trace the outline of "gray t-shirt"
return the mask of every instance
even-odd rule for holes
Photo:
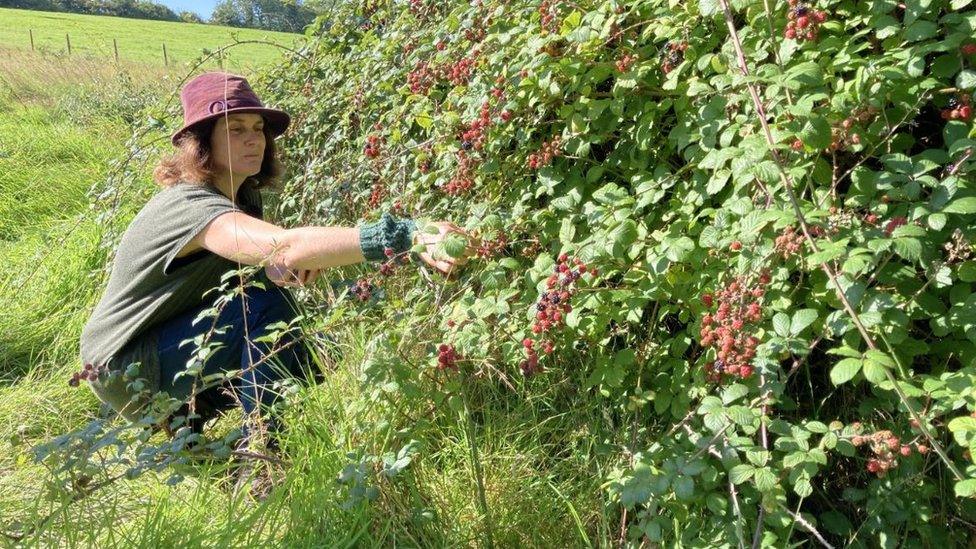
[[[156,337],[151,327],[201,304],[205,292],[219,286],[223,273],[240,268],[238,264],[206,250],[200,250],[182,258],[175,257],[186,244],[217,216],[230,211],[241,211],[263,219],[263,207],[260,193],[248,179],[238,191],[236,205],[213,186],[184,183],[165,188],[155,194],[135,216],[120,241],[106,289],[83,330],[79,341],[82,364],[109,365],[109,370],[124,371],[129,364],[140,362],[138,377],[146,378],[150,395],[159,390],[159,369]],[[131,396],[121,375],[103,376],[89,384],[95,394],[132,422],[138,419],[137,409],[144,401],[129,402]]]

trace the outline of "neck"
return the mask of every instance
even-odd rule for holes
[[[216,188],[229,199],[234,200],[238,190],[241,186],[246,178],[246,176],[238,175],[235,174],[233,178],[226,174],[216,177],[213,182],[213,186]]]

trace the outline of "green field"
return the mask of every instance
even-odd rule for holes
[[[291,48],[305,38],[299,34],[196,24],[118,18],[114,17],[9,9],[0,9],[0,49],[31,50],[30,34],[32,30],[35,50],[67,55],[66,33],[70,39],[72,55],[110,59],[114,58],[113,39],[118,43],[119,60],[164,65],[163,48],[164,43],[170,67],[181,68],[201,56],[205,48],[212,50],[241,41],[260,40]],[[242,70],[272,63],[279,59],[283,50],[273,45],[253,43],[230,47],[225,53],[223,64],[225,68]],[[204,66],[219,66],[213,61]]]

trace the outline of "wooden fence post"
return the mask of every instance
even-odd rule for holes
[[[114,38],[113,39],[114,58],[116,65],[119,61],[119,57],[118,53],[117,40],[118,39]]]
[[[35,49],[34,39],[32,29],[29,29],[30,38],[31,50],[34,51]]]
[[[66,39],[68,55],[70,56],[71,54],[71,47],[70,38],[68,33],[66,33]]]
[[[162,46],[163,53],[164,59],[164,65],[168,67],[168,57],[165,43],[163,43]]]

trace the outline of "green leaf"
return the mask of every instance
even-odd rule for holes
[[[925,40],[934,37],[938,31],[938,26],[933,22],[922,20],[918,20],[907,28],[904,33],[906,41],[916,41]]]
[[[750,408],[740,405],[728,407],[727,413],[730,419],[737,424],[744,426],[751,425],[755,419],[755,414]]]
[[[818,315],[817,311],[813,309],[803,309],[795,312],[793,315],[789,331],[792,336],[797,336],[807,327],[815,321]]]
[[[811,495],[813,490],[809,478],[802,476],[797,479],[793,486],[795,493],[801,497],[807,497]]]
[[[682,499],[691,499],[694,495],[694,479],[690,476],[682,476],[674,480],[673,485],[674,492],[677,498]]]
[[[702,16],[711,16],[717,13],[722,9],[718,0],[699,0],[699,11]]]
[[[468,242],[465,238],[459,236],[452,233],[447,236],[443,241],[444,250],[450,257],[455,258],[461,257],[465,252]]]
[[[757,469],[754,475],[757,488],[761,491],[766,492],[773,490],[776,486],[778,480],[775,474],[768,468]]]
[[[922,242],[915,238],[895,238],[893,243],[896,253],[900,256],[910,261],[917,261],[921,258],[922,250]]]
[[[789,69],[786,74],[786,82],[795,82],[803,85],[818,86],[823,84],[823,74],[821,68],[816,62],[808,61],[794,66]]]
[[[971,214],[976,212],[976,197],[965,197],[953,201],[946,206],[943,210],[944,213]]]
[[[821,434],[827,432],[828,430],[827,426],[823,423],[819,421],[809,421],[805,426],[808,431]]]
[[[790,317],[783,313],[777,313],[773,319],[773,325],[775,333],[781,337],[789,337],[791,322]]]
[[[800,137],[805,145],[817,149],[827,148],[831,141],[831,128],[828,122],[824,119],[820,117],[815,117],[810,119],[802,129],[800,133]]]
[[[879,363],[871,360],[865,360],[863,364],[863,372],[866,379],[873,384],[877,384],[886,379],[885,371],[885,367]]]
[[[956,483],[954,487],[955,493],[957,497],[972,497],[976,492],[976,479],[967,479]]]
[[[831,370],[830,375],[831,380],[834,385],[840,385],[850,380],[861,370],[862,364],[862,360],[858,358],[847,358],[837,363]]]
[[[729,478],[733,484],[740,484],[750,479],[756,470],[756,468],[749,464],[741,464],[733,467],[729,473]]]
[[[956,87],[963,89],[971,89],[976,88],[976,71],[969,69],[961,71],[957,76],[956,81]]]
[[[958,431],[976,431],[976,418],[969,416],[963,416],[952,419],[948,424],[949,431],[954,433]]]

